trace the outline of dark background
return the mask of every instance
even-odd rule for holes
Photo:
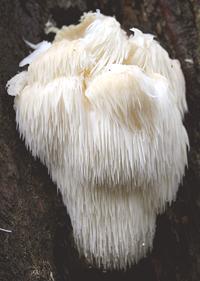
[[[104,0],[99,1],[83,0],[68,1],[64,0],[26,0],[0,0],[0,227],[12,230],[12,234],[0,231],[0,281],[36,281],[101,280],[166,281],[200,281],[200,129],[200,121],[199,117],[200,107],[200,4],[199,0],[118,0],[114,1]],[[27,151],[16,130],[15,115],[13,108],[13,98],[6,94],[5,86],[8,79],[19,71],[18,62],[29,53],[29,49],[24,45],[23,37],[31,42],[36,43],[44,39],[53,39],[52,35],[46,36],[44,32],[44,26],[49,18],[53,19],[60,28],[63,24],[77,23],[83,11],[96,10],[96,8],[109,15],[115,15],[126,31],[133,26],[139,28],[143,31],[155,34],[161,43],[169,52],[171,56],[178,58],[181,62],[187,84],[187,98],[189,109],[185,122],[190,138],[189,168],[186,173],[183,183],[179,190],[176,202],[161,216],[157,220],[157,230],[154,242],[154,251],[138,264],[125,272],[105,272],[88,266],[84,260],[78,257],[73,241],[73,236],[70,221],[60,195],[55,185],[51,182],[46,169],[36,160]],[[191,59],[194,63],[188,63],[185,59]]]

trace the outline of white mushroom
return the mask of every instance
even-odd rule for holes
[[[164,210],[166,205],[174,200],[187,163],[188,136],[182,122],[182,116],[186,109],[184,78],[178,62],[170,59],[166,51],[149,35],[145,35],[138,30],[134,36],[128,37],[114,18],[105,16],[98,12],[85,14],[80,25],[65,27],[58,31],[52,45],[46,43],[41,53],[23,61],[30,63],[27,71],[17,75],[8,82],[8,93],[15,96],[16,121],[21,135],[34,156],[38,157],[47,166],[52,179],[57,185],[61,192],[73,226],[74,238],[80,254],[85,256],[88,261],[101,267],[123,269],[139,261],[152,247],[155,230],[156,215]]]

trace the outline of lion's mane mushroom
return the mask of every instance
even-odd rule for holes
[[[30,64],[27,70],[18,74],[8,82],[8,93],[15,96],[14,106],[16,113],[16,120],[20,134],[33,155],[38,157],[47,166],[53,181],[57,183],[71,219],[76,244],[80,255],[84,255],[89,262],[101,267],[123,269],[139,261],[151,249],[155,230],[156,215],[164,210],[166,205],[174,200],[187,163],[188,136],[182,122],[182,117],[187,108],[185,97],[185,84],[179,61],[170,59],[167,53],[151,36],[134,29],[134,35],[128,37],[114,18],[91,12],[82,16],[80,24],[53,30],[57,33],[52,44],[45,41],[35,46],[36,50],[21,62],[21,65]]]

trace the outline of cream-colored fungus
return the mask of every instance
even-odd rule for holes
[[[52,179],[58,186],[71,219],[76,244],[80,255],[84,255],[89,262],[101,267],[123,269],[137,262],[151,250],[156,226],[156,215],[164,211],[166,204],[174,200],[187,163],[188,136],[182,122],[183,115],[187,108],[185,97],[185,81],[178,61],[170,59],[168,54],[151,36],[133,28],[134,34],[128,37],[114,17],[103,16],[100,12],[90,13],[83,16],[79,25],[64,26],[61,30],[53,28],[57,35],[52,44],[44,41],[34,46],[36,50],[21,62],[21,66],[29,64],[28,70],[15,75],[8,83],[8,94],[15,96],[14,106],[16,113],[16,120],[20,134],[33,155],[38,157],[47,166]]]

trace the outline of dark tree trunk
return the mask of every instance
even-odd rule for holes
[[[78,0],[72,1],[60,0],[0,0],[0,146],[0,228],[12,230],[11,234],[0,229],[0,281],[33,281],[96,280],[177,281],[200,281],[200,276],[200,122],[199,118],[200,108],[200,3],[196,0],[101,0],[97,1],[85,0]],[[18,72],[18,62],[28,53],[23,37],[32,42],[38,42],[45,38],[44,25],[50,17],[60,26],[77,22],[83,11],[94,10],[98,8],[105,14],[115,15],[126,31],[133,26],[156,35],[161,43],[167,48],[172,57],[178,58],[181,62],[187,84],[187,98],[189,109],[185,123],[189,134],[191,147],[189,155],[189,168],[186,173],[183,184],[180,188],[176,202],[157,220],[157,230],[154,242],[154,250],[136,266],[126,272],[104,272],[87,266],[84,260],[79,260],[73,241],[73,235],[69,217],[55,186],[51,181],[45,168],[28,153],[16,130],[15,115],[13,108],[13,98],[6,94],[5,86],[8,79]]]

